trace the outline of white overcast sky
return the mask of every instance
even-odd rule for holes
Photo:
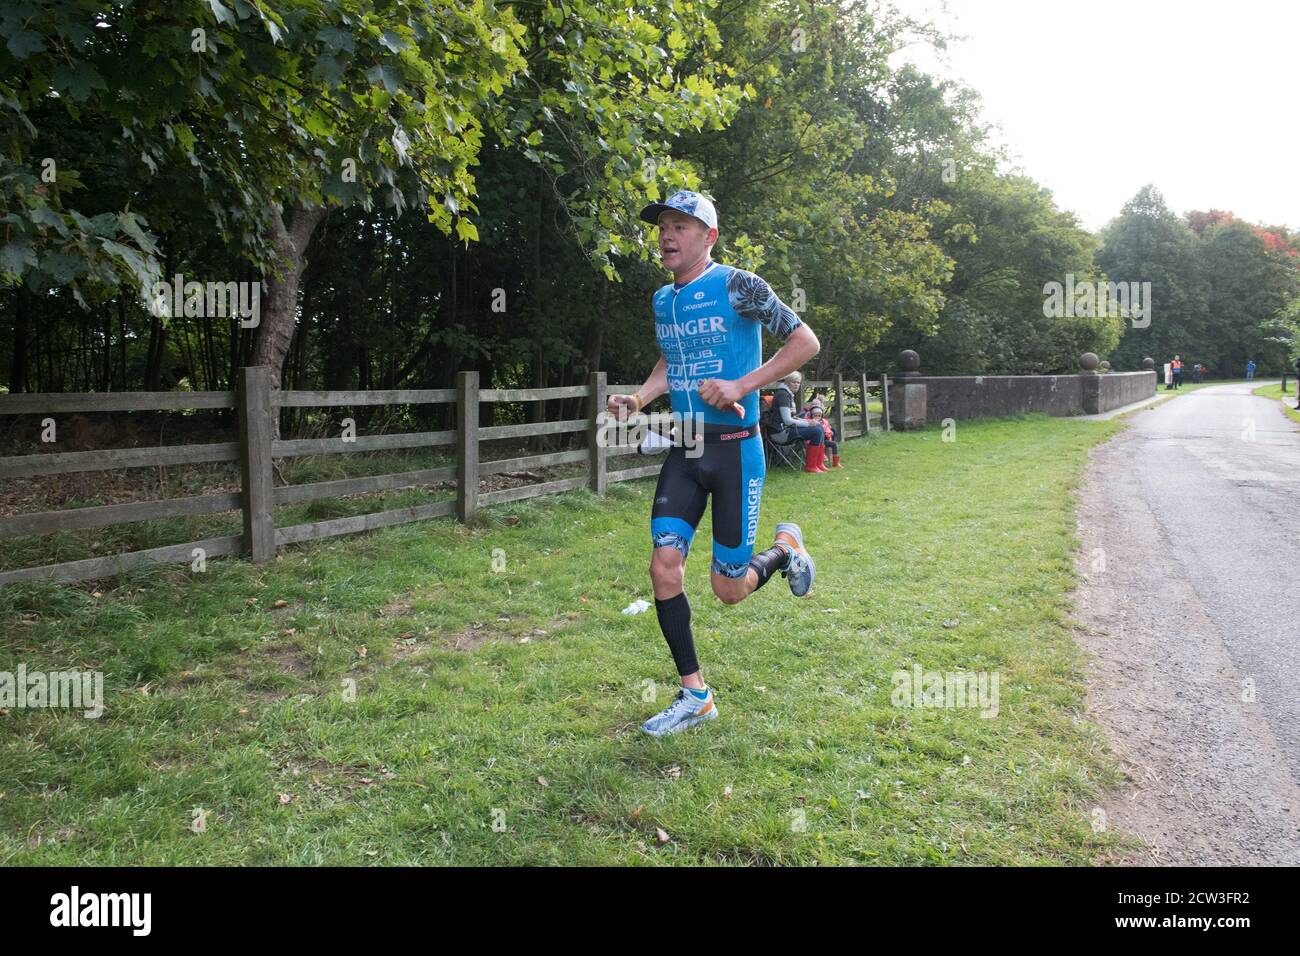
[[[1300,228],[1300,4],[1293,0],[983,0],[947,0],[945,14],[939,0],[891,0],[902,12],[915,16],[926,12],[966,39],[950,45],[942,61],[912,48],[895,55],[939,75],[960,79],[982,94],[984,119],[1001,127],[999,137],[1020,169],[1053,192],[1058,206],[1075,212],[1087,229],[1101,228],[1147,181],[1156,184],[1175,213],[1214,208],[1230,210],[1243,219]]]

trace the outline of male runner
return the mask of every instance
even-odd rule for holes
[[[653,550],[650,570],[659,622],[681,676],[682,688],[672,704],[641,726],[647,733],[661,737],[718,716],[713,694],[702,679],[690,626],[690,607],[684,591],[684,563],[708,498],[712,494],[713,559],[711,580],[714,594],[727,605],[741,602],[780,569],[797,597],[811,592],[815,569],[796,523],[778,523],[773,547],[754,555],[766,464],[758,424],[758,387],[801,367],[821,349],[816,336],[758,275],[711,261],[710,252],[718,237],[716,212],[710,200],[686,189],[662,203],[650,203],[640,213],[642,220],[660,226],[659,249],[663,264],[674,274],[674,282],[659,289],[652,298],[661,358],[635,395],[610,395],[607,410],[616,415],[621,407],[635,412],[668,391],[673,412],[682,416],[683,427],[703,436],[699,457],[689,457],[680,442],[669,451],[658,480],[651,519]],[[785,342],[772,358],[761,365],[761,327]]]

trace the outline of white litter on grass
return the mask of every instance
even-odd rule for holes
[[[639,599],[622,610],[622,613],[629,615],[641,613],[649,609],[649,603],[643,599]]]

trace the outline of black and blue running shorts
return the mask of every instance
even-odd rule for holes
[[[686,557],[708,499],[712,494],[713,572],[735,579],[746,575],[757,535],[766,466],[762,439],[757,426],[751,426],[749,437],[720,440],[721,434],[730,434],[707,429],[697,457],[688,457],[686,448],[678,444],[669,451],[659,474],[651,516],[651,534],[654,547],[675,547]]]

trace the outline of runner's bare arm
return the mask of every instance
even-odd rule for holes
[[[629,413],[634,413],[668,391],[667,364],[666,359],[662,354],[646,381],[634,395],[613,394],[607,398],[607,410],[612,414],[618,414],[619,407],[626,408]]]
[[[779,350],[765,363],[736,381],[741,386],[741,394],[748,394],[801,368],[820,351],[820,342],[809,326],[804,322],[794,329]]]

